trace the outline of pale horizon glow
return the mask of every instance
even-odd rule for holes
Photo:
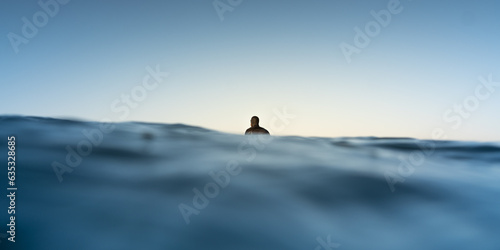
[[[186,124],[230,133],[243,134],[248,127],[252,116],[259,116],[261,125],[275,135],[287,135],[329,137],[354,137],[358,136],[432,138],[433,131],[441,129],[449,140],[500,141],[498,108],[500,104],[500,49],[498,45],[500,17],[497,13],[500,3],[494,1],[468,2],[447,1],[433,2],[399,0],[400,13],[392,14],[387,26],[380,25],[380,33],[370,38],[369,44],[352,55],[350,64],[339,46],[344,43],[354,45],[355,27],[365,28],[366,24],[377,20],[369,12],[387,10],[393,0],[361,1],[288,1],[284,4],[277,1],[244,1],[225,14],[222,22],[210,1],[165,1],[153,0],[141,2],[112,0],[108,1],[70,1],[66,5],[58,4],[58,10],[28,43],[19,45],[16,53],[7,35],[13,33],[22,36],[23,16],[30,20],[42,9],[37,2],[0,2],[3,40],[2,47],[0,98],[2,102],[0,114],[72,118],[96,121],[106,118],[116,122],[127,121]],[[131,93],[149,73],[146,67],[157,67],[170,74],[141,101],[125,115],[112,108],[114,102]],[[274,131],[271,123],[277,110],[285,108],[295,116],[282,130]],[[121,103],[115,107],[123,108],[127,104]],[[491,76],[490,85],[484,83]]]

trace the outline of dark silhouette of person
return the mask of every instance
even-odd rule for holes
[[[246,130],[245,135],[252,134],[270,134],[267,130],[259,126],[259,119],[257,116],[253,116],[250,121],[251,127]]]

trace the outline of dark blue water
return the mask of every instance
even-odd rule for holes
[[[236,249],[455,249],[500,249],[500,144],[452,141],[425,141],[407,138],[323,138],[247,136],[227,134],[191,126],[137,123],[101,124],[97,123],[34,117],[0,116],[0,143],[2,148],[0,179],[2,183],[0,249],[94,249]],[[9,221],[7,193],[7,136],[16,136],[16,244],[4,239]]]

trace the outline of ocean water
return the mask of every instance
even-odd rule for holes
[[[322,249],[500,249],[500,144],[456,141],[425,141],[408,138],[319,138],[235,135],[179,124],[118,123],[112,124],[34,117],[0,116],[0,144],[4,144],[0,158],[4,167],[0,172],[2,195],[0,206],[0,249],[94,250],[123,249],[289,249],[293,250]],[[15,244],[7,240],[8,209],[7,136],[16,137],[16,209]]]

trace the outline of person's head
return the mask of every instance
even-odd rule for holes
[[[257,116],[253,116],[251,119],[251,127],[258,127],[259,125],[259,118]]]

